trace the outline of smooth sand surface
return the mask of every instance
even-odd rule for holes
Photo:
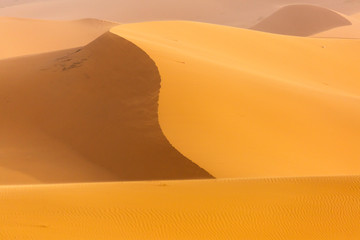
[[[360,20],[360,13],[355,13],[357,14],[355,14],[351,16],[357,19]]]
[[[160,86],[160,77],[155,63],[140,49],[133,44],[111,33],[107,33],[85,47],[46,54],[0,61],[0,87],[1,91],[0,112],[0,127],[2,135],[0,142],[1,155],[0,166],[6,170],[13,170],[28,175],[41,182],[47,183],[98,181],[171,179],[198,178],[210,178],[211,176],[174,149],[163,135],[158,122],[158,98]],[[1,178],[2,184],[12,184],[13,180]]]
[[[73,21],[51,21],[9,18],[4,17],[0,19],[0,59],[15,57],[25,55],[36,54],[83,46],[87,44],[106,32],[112,27],[118,24],[100,20],[90,19],[85,19]]]
[[[225,180],[116,183],[85,184],[0,187],[0,236],[2,240],[19,239],[23,240],[38,239],[68,240],[91,239],[127,240],[149,239],[164,240],[175,239],[202,240],[235,239],[318,240],[322,239],[343,240],[357,240],[360,236],[360,177],[337,177],[335,178],[300,178],[256,180]]]
[[[328,9],[316,6],[308,5],[290,5],[282,8],[277,11],[270,16],[261,21],[251,28],[251,29],[260,31],[286,35],[299,36],[308,36],[334,28],[342,26],[352,25],[348,19],[337,13]]]
[[[188,20],[228,25],[247,28],[252,26],[285,5],[294,4],[310,4],[317,5],[328,8],[347,14],[353,14],[360,11],[360,1],[328,0],[240,0],[184,0],[180,1],[172,0],[105,0],[49,0],[47,1],[34,1],[33,3],[21,4],[4,8],[0,8],[0,16],[7,16],[27,18],[34,18],[70,20],[89,17],[93,18],[104,19],[124,23],[160,20]]]
[[[217,177],[305,176],[358,174],[360,170],[358,161],[360,154],[358,144],[360,140],[360,84],[358,80],[360,76],[359,60],[360,40],[317,39],[286,36],[208,24],[189,22],[154,22],[148,23],[123,25],[113,28],[111,31],[133,42],[148,53],[158,66],[162,80],[159,107],[160,124],[165,134],[173,145],[183,154]]]
[[[329,38],[342,38],[355,39],[359,39],[360,37],[360,20],[355,18],[356,17],[350,16],[352,17],[346,17],[351,21],[351,25],[333,28],[329,30],[312,35],[312,37]]]
[[[360,1],[327,0],[298,0],[296,4],[317,4],[322,7],[311,7],[312,16],[298,8],[285,14],[281,23],[272,17],[262,20],[294,0],[270,0],[178,1],[166,0],[144,1],[56,0],[37,2],[30,0],[6,0],[0,2],[0,15],[45,18],[64,18],[101,17],[123,22],[156,19],[190,19],[237,26],[249,27],[260,21],[272,20],[268,26],[275,29],[282,28],[289,17],[305,18],[295,35],[309,35],[313,38],[287,36],[194,22],[152,22],[117,26],[107,33],[114,23],[91,19],[64,22],[0,18],[0,186],[0,236],[0,240],[56,240],[127,239],[200,240],[204,239],[315,240],[360,240],[360,176],[360,164],[360,67],[360,40],[339,38],[357,38],[358,24],[355,16],[336,15],[331,9],[347,14],[359,13]],[[98,183],[102,181],[154,180],[160,181]],[[167,181],[163,180],[213,178],[227,179]],[[349,20],[353,25],[342,26],[344,19]],[[290,27],[285,34],[295,34]]]

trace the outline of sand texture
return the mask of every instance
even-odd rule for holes
[[[44,183],[57,182],[69,182],[123,180],[206,178],[211,176],[174,149],[163,135],[158,122],[158,98],[160,86],[160,77],[154,62],[140,49],[133,44],[111,33],[107,33],[85,47],[46,54],[0,61],[0,74],[2,78],[0,82],[1,96],[0,108],[1,116],[0,126],[3,136],[0,140],[2,154],[0,165],[5,168],[19,171]],[[21,72],[16,70],[21,67]]]
[[[0,240],[310,240],[360,240],[360,0],[182,0],[0,0]]]
[[[306,4],[319,5],[348,15],[360,12],[360,1],[356,0],[248,0],[184,0],[180,1],[170,0],[83,0],[49,0],[35,1],[28,0],[26,4],[16,3],[16,5],[0,8],[0,16],[43,19],[72,20],[82,18],[95,18],[124,23],[126,23],[161,20],[183,20],[196,21],[227,25],[239,27],[250,27],[273,13],[279,9],[290,4]]]
[[[230,180],[157,182],[111,183],[60,185],[44,185],[29,187],[20,186],[10,187],[0,187],[1,194],[0,201],[0,235],[2,240],[19,239],[27,240],[34,239],[74,240],[83,239],[135,240],[140,239],[158,240],[181,239],[198,240],[237,239],[316,240],[321,239],[344,240],[357,240],[360,236],[360,229],[358,225],[360,218],[360,177],[339,177],[337,178],[306,178],[242,180]]]
[[[216,177],[250,177],[336,175],[355,174],[360,172],[358,142],[360,142],[360,84],[358,80],[360,76],[359,60],[360,40],[322,39],[291,37],[216,25],[188,22],[154,22],[148,23],[123,25],[113,28],[111,31],[133,42],[147,52],[157,64],[162,80],[159,107],[160,124],[165,134],[173,145],[186,156]]]

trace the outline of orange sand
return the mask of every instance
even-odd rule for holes
[[[326,0],[226,0],[222,1],[116,0],[3,0],[0,4],[0,16],[63,19],[88,18],[65,22],[0,18],[0,184],[13,186],[0,186],[0,240],[43,240],[122,239],[191,240],[248,239],[271,240],[358,240],[360,236],[360,176],[360,165],[360,99],[359,36],[360,22],[354,14],[360,11],[360,1]],[[88,17],[130,22],[159,19],[187,19],[243,27],[264,26],[259,30],[312,37],[295,37],[195,22],[167,21],[123,25],[110,29],[116,24]],[[122,182],[104,183],[99,181],[212,178],[212,176],[229,179],[206,180]],[[303,5],[285,7],[292,3]]]
[[[108,183],[86,184],[0,187],[0,235],[2,240],[19,239],[23,240],[38,239],[68,240],[89,239],[129,240],[133,239],[164,240],[174,239],[203,240],[236,239],[317,240],[321,239],[344,240],[357,240],[360,236],[358,224],[360,220],[360,177],[339,177],[337,178],[322,178],[235,180],[190,181],[163,182]]]
[[[305,176],[358,174],[360,170],[358,162],[360,151],[358,144],[360,140],[360,84],[358,80],[360,76],[359,60],[360,40],[342,40],[302,38],[285,36],[207,24],[188,22],[151,22],[153,23],[132,24],[115,27],[111,31],[133,42],[148,53],[157,64],[162,78],[159,112],[161,127],[172,144],[187,157],[217,177]]]
[[[48,183],[128,180],[176,179],[191,178],[210,178],[211,176],[187,159],[173,148],[163,134],[158,123],[158,99],[160,84],[159,73],[153,61],[139,48],[116,35],[108,33],[83,48],[0,61],[0,87],[1,91],[0,112],[0,127],[2,135],[0,142],[1,155],[0,167],[20,172],[41,182]],[[9,184],[19,182],[12,178],[0,179],[2,184]]]
[[[87,44],[95,39],[99,36],[108,31],[111,27],[116,25],[116,24],[104,21],[92,19],[86,19],[74,21],[50,21],[8,18],[0,18],[0,59],[15,57],[26,55],[42,53],[71,48],[82,46]]]

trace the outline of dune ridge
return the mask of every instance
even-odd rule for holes
[[[360,75],[360,70],[357,65],[358,60],[359,40],[322,39],[293,37],[201,23],[169,21],[122,25],[114,28],[110,31],[131,41],[148,53],[158,66],[162,79],[159,107],[159,118],[162,129],[169,140],[183,154],[218,178],[242,177],[357,175],[360,171],[358,161],[360,154],[357,144],[360,140],[360,85],[357,80]]]
[[[352,39],[356,39],[360,38],[360,21],[353,16],[350,16],[346,18],[353,24],[334,28],[315,34],[310,37],[329,38],[334,38],[345,39],[343,38]]]
[[[174,179],[195,178],[211,178],[210,174],[200,168],[174,149],[163,135],[158,122],[158,97],[160,86],[160,77],[156,66],[146,53],[131,43],[114,34],[108,32],[83,48],[68,50],[46,54],[0,61],[0,86],[2,99],[0,106],[2,136],[0,143],[2,150],[1,167],[18,171],[31,176],[44,183],[132,180]],[[2,184],[9,184],[4,178]]]
[[[115,23],[93,19],[83,19],[71,21],[53,21],[26,19],[3,17],[0,17],[0,35],[2,36],[0,39],[0,59],[10,58],[56,51],[83,46],[89,43],[108,31],[111,27],[119,25]]]
[[[316,6],[310,5],[289,5],[284,7],[283,7],[268,17],[256,24],[251,29],[265,32],[288,35],[299,36],[308,36],[334,28],[342,26],[350,25],[352,24],[348,19],[341,15],[331,10],[324,8]]]
[[[285,5],[294,4],[306,4],[317,5],[350,15],[360,11],[360,1],[328,0],[251,0],[199,0],[195,1],[187,0],[178,1],[160,0],[134,0],[130,1],[126,0],[51,0],[52,1],[31,2],[30,3],[7,7],[0,9],[0,16],[7,16],[29,18],[56,19],[57,20],[71,20],[90,17],[124,23],[167,20],[184,20],[205,22],[247,28],[252,26]]]
[[[261,179],[178,181],[79,184],[0,187],[1,194],[0,201],[0,235],[4,240],[21,239],[75,239],[110,239],[154,239],[158,240],[179,239],[278,239],[310,240],[327,239],[341,240],[345,238],[351,240],[357,240],[360,235],[358,224],[360,220],[360,180],[358,176],[348,177]]]

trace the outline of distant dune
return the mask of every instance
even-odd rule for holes
[[[105,0],[0,0],[0,33],[0,240],[273,240],[360,240],[360,66],[360,1],[350,0]]]
[[[357,14],[355,14],[351,16],[357,19],[360,20],[360,13],[355,13]]]
[[[360,170],[359,164],[360,120],[360,69],[358,65],[360,46],[360,40],[343,40],[303,38],[286,36],[208,24],[189,22],[154,22],[148,23],[123,25],[113,28],[111,31],[131,41],[148,53],[158,66],[162,80],[159,107],[160,124],[165,134],[173,145],[186,156],[217,177],[307,176],[322,175],[339,175],[358,174]]]
[[[315,34],[310,37],[330,38],[342,38],[359,39],[360,37],[360,20],[357,19],[351,16],[352,17],[347,17],[351,22],[352,24],[350,25],[339,27],[334,28]]]
[[[0,59],[15,57],[32,54],[42,53],[72,48],[86,45],[87,44],[106,32],[113,26],[117,25],[116,24],[104,21],[92,19],[86,19],[74,21],[51,21],[35,20],[11,18],[0,18]]]
[[[1,155],[0,164],[2,168],[20,172],[43,183],[97,181],[172,179],[197,178],[210,178],[210,175],[175,150],[163,135],[158,122],[158,97],[160,86],[160,76],[154,62],[141,50],[131,43],[111,33],[107,33],[85,47],[46,54],[0,61],[0,87],[1,91],[0,112],[1,116],[0,125],[2,136],[0,140]],[[2,184],[17,182],[15,177],[2,179]]]
[[[331,29],[337,27],[351,25],[351,22],[347,19],[339,14],[335,12],[325,8],[309,5],[290,5],[280,9],[251,28],[255,30],[279,34],[298,36],[308,36]]]
[[[0,8],[0,16],[7,16],[14,17],[71,20],[92,17],[90,18],[104,19],[124,23],[138,22],[160,20],[185,20],[196,21],[227,25],[247,28],[252,26],[285,5],[294,4],[310,4],[317,5],[347,14],[352,14],[360,11],[360,1],[328,0],[222,0],[199,0],[195,1],[189,0],[176,1],[172,0],[111,0],[58,0],[36,1],[29,0],[26,5],[14,0],[15,6]]]
[[[0,233],[3,240],[20,239],[24,240],[37,239],[68,240],[91,239],[126,240],[136,240],[140,239],[157,240],[185,239],[190,240],[244,239],[309,240],[357,240],[360,236],[360,229],[358,225],[360,218],[360,177],[338,177],[336,178],[303,178],[242,180],[178,181],[83,184],[0,187],[1,196],[0,201]]]

